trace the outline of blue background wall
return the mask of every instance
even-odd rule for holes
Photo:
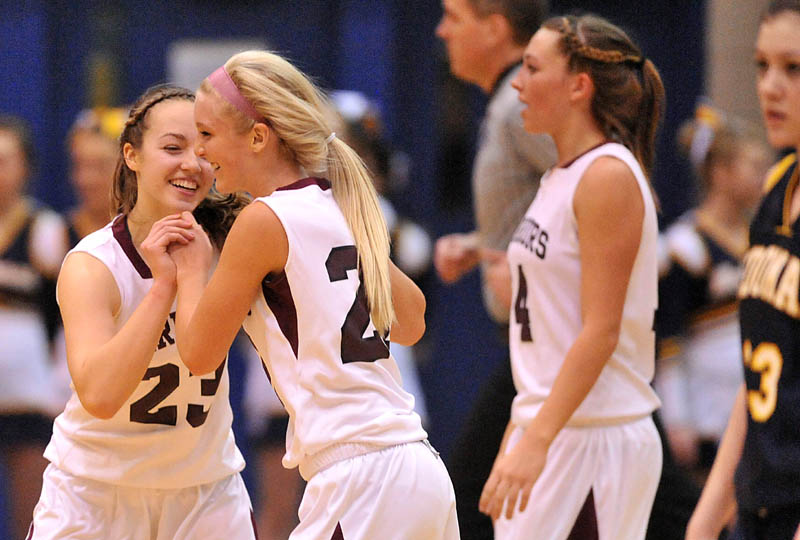
[[[58,209],[67,209],[72,203],[63,139],[78,110],[92,103],[92,77],[97,77],[98,67],[106,66],[110,83],[105,92],[116,103],[129,103],[150,85],[166,80],[165,49],[174,39],[259,37],[290,58],[324,87],[360,90],[381,104],[391,140],[411,156],[413,166],[409,185],[399,196],[398,205],[435,235],[472,228],[470,199],[451,198],[442,183],[440,144],[443,135],[442,112],[452,104],[441,99],[447,71],[444,50],[433,33],[442,11],[437,1],[377,0],[232,1],[222,4],[205,0],[126,0],[114,3],[86,0],[53,3],[41,0],[0,4],[0,112],[19,114],[32,123],[38,145],[39,167],[30,189],[38,198]],[[578,8],[604,14],[630,30],[662,72],[667,90],[668,104],[654,182],[663,202],[662,222],[670,222],[691,200],[689,176],[675,155],[673,134],[680,121],[692,115],[696,97],[702,92],[704,1],[680,0],[643,2],[630,0],[575,2],[552,0],[554,14]],[[421,348],[421,373],[431,415],[429,429],[432,441],[447,455],[482,380],[506,355],[483,310],[479,295],[478,276],[474,273],[459,284],[445,288],[431,274],[422,281],[428,298],[428,332]],[[462,160],[471,160],[470,145],[484,101],[475,89],[462,91],[471,111],[463,119],[469,132]],[[460,191],[468,196],[468,171],[466,167],[457,171]],[[232,375],[241,369],[233,362]],[[240,399],[235,385],[233,401]]]

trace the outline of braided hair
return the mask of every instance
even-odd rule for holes
[[[124,159],[123,148],[128,142],[136,149],[141,147],[144,134],[148,128],[147,120],[149,111],[158,103],[175,99],[193,102],[195,98],[194,92],[185,88],[164,83],[150,88],[132,105],[119,138],[119,156],[112,185],[111,201],[113,214],[128,214],[136,204],[138,192],[138,185],[136,173],[130,169]],[[238,212],[249,203],[249,198],[241,194],[221,195],[213,189],[193,212],[196,220],[205,229],[213,243],[220,249]]]
[[[664,106],[664,87],[655,65],[643,55],[641,51],[622,30],[605,19],[593,15],[553,17],[544,23],[542,27],[561,33],[560,47],[563,54],[567,57],[569,69],[574,72],[585,72],[592,78],[595,90],[591,105],[592,114],[606,137],[627,147],[636,157],[645,171],[649,172],[653,169],[655,137]]]

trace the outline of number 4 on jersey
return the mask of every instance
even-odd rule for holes
[[[530,325],[529,314],[527,307],[527,283],[521,266],[518,264],[518,290],[517,297],[514,303],[515,318],[517,323],[521,325],[521,333],[520,338],[522,342],[533,342]]]

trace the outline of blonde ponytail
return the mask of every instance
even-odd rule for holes
[[[353,235],[359,256],[360,272],[366,293],[373,322],[380,333],[386,335],[394,319],[389,272],[390,241],[387,227],[379,205],[377,195],[371,178],[361,159],[352,148],[338,138],[334,138],[329,144],[328,175],[335,198]]]

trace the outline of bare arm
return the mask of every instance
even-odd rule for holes
[[[738,393],[730,416],[729,421],[708,479],[702,492],[701,497],[687,527],[686,540],[716,539],[724,527],[732,518],[736,510],[734,486],[734,474],[740,459],[747,431],[746,387],[742,385]]]
[[[288,255],[288,240],[280,220],[267,205],[257,202],[245,208],[237,218],[226,240],[217,268],[209,282],[210,244],[190,245],[172,252],[178,267],[178,297],[176,319],[176,339],[182,360],[195,376],[205,374],[216,369],[227,353],[255,298],[262,280],[270,273],[278,273],[284,268]]]
[[[425,332],[425,317],[426,301],[422,292],[416,284],[398,268],[394,263],[390,261],[390,275],[393,305],[396,319],[391,326],[391,342],[409,346],[417,342]]]
[[[481,510],[496,519],[500,514],[504,501],[508,498],[507,517],[512,517],[519,496],[521,511],[525,508],[532,488],[544,467],[548,448],[556,436],[588,394],[616,346],[629,279],[639,247],[644,213],[644,203],[636,179],[626,165],[613,158],[599,158],[588,168],[576,190],[573,203],[578,227],[578,235],[581,257],[581,304],[583,327],[567,354],[551,391],[537,415],[527,427],[519,443],[496,464],[481,497]]]
[[[109,269],[97,259],[86,253],[74,253],[67,258],[58,280],[58,295],[64,324],[68,366],[78,396],[85,409],[94,416],[104,419],[111,418],[132,394],[140,382],[155,351],[174,299],[175,289],[174,267],[160,266],[153,254],[161,250],[169,262],[165,247],[173,242],[188,242],[192,236],[174,220],[168,218],[156,223],[142,246],[142,253],[153,272],[153,285],[124,326],[117,333],[115,317],[120,308],[121,299],[117,285]]]

